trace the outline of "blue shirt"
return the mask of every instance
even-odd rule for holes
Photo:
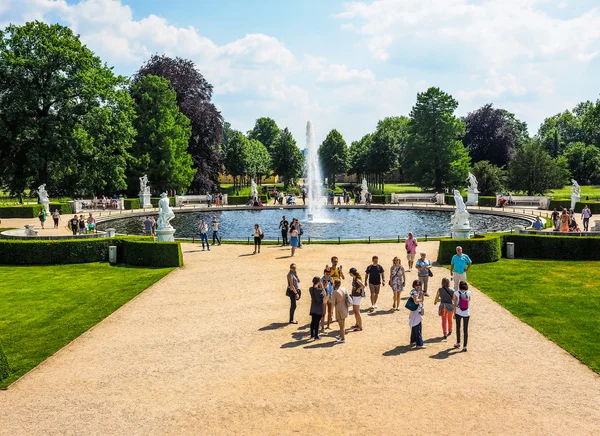
[[[452,257],[451,264],[453,267],[453,271],[459,274],[460,274],[464,273],[467,267],[468,264],[469,266],[472,262],[468,255],[464,254],[460,255],[457,254]]]
[[[420,257],[416,262],[415,266],[418,268],[426,268],[431,265],[431,261],[430,260],[426,258],[424,262]],[[418,276],[421,277],[425,277],[429,276],[429,272],[427,268],[423,270],[418,270]]]
[[[326,291],[330,298],[331,297],[333,293],[334,289],[333,281],[331,278],[327,279],[326,278],[324,275],[321,279],[323,281],[327,281],[326,290]]]
[[[543,226],[543,223],[540,221],[534,221],[532,225],[532,227],[536,230],[541,230]]]

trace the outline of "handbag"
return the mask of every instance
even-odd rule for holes
[[[287,287],[285,295],[289,297],[290,297],[294,294],[289,287]],[[297,289],[298,301],[301,297],[301,290],[299,288]]]
[[[353,302],[351,297],[347,291],[343,291],[345,292],[346,302],[347,306],[350,307],[353,305]]]
[[[260,239],[263,240],[264,238],[264,233],[261,233],[260,235]]]
[[[429,277],[433,277],[433,274],[431,270],[428,270],[428,273]]]
[[[415,311],[419,309],[419,305],[413,301],[415,300],[413,299],[411,295],[406,302],[405,307],[406,308],[411,311]]]

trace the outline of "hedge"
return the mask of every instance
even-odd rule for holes
[[[456,247],[461,245],[464,253],[468,255],[474,262],[481,263],[486,263],[498,261],[501,257],[502,251],[501,249],[502,245],[501,235],[495,234],[490,235],[477,235],[472,239],[444,239],[440,240],[437,262],[443,264],[449,264],[453,255],[456,254]]]
[[[158,207],[158,203],[161,199],[161,197],[151,197],[151,203],[153,207]],[[170,204],[172,206],[176,205],[175,204],[175,197],[169,196]]]
[[[484,196],[479,196],[478,200],[478,204],[479,206],[490,207],[495,207],[496,205],[496,197]]]
[[[54,203],[50,202],[49,206],[51,213],[55,210],[57,209],[60,211],[61,215],[69,215],[73,213],[71,205],[67,202],[60,202]]]
[[[504,243],[509,242],[514,242],[515,258],[549,259],[560,260],[600,260],[600,237],[580,236],[544,236],[524,234],[508,234],[503,237]]]
[[[0,264],[13,265],[44,265],[101,262],[108,259],[108,245],[116,245],[118,249],[118,259],[120,263],[142,266],[171,267],[183,266],[180,244],[176,243],[156,243],[140,237],[106,239],[104,238],[80,240],[0,240]]]
[[[4,206],[0,207],[0,218],[36,218],[43,205],[37,205],[10,206]]]
[[[227,200],[227,204],[230,205],[244,205],[250,200],[250,196],[234,196],[228,195]],[[265,195],[259,195],[263,203],[267,203],[267,196]],[[286,198],[284,198],[284,203],[285,205]],[[272,202],[272,197],[271,200]]]
[[[7,358],[6,357],[1,344],[0,345],[0,381],[1,381],[8,377],[10,373],[10,370]]]
[[[600,214],[600,203],[593,201],[581,201],[576,203],[575,208],[575,213],[581,213],[586,203],[593,214]],[[558,200],[554,199],[550,201],[548,209],[552,211],[555,207],[559,212],[564,208],[568,210],[571,208],[571,201],[566,199]]]
[[[124,208],[125,210],[129,210],[140,209],[140,203],[139,198],[125,198],[124,201]]]

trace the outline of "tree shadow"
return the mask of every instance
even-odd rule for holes
[[[452,348],[448,348],[450,349],[443,350],[434,355],[429,356],[429,358],[433,359],[442,360],[446,359],[449,357],[460,353],[460,350],[459,350]],[[457,351],[455,352],[451,352],[455,350]]]
[[[414,348],[410,345],[402,345],[390,350],[383,353],[383,356],[396,356],[404,354],[410,351]]]
[[[265,326],[258,329],[258,331],[267,331],[279,329],[284,327],[290,325],[289,323],[272,323],[269,325]]]

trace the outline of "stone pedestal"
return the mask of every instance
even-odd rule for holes
[[[469,239],[472,228],[471,227],[465,228],[467,227],[453,228],[455,227],[451,228],[451,234],[453,239]]]
[[[140,208],[150,208],[152,207],[151,200],[151,194],[149,193],[140,193],[139,196],[140,204]]]
[[[466,205],[469,206],[477,206],[478,204],[478,192],[472,192],[468,191],[467,196],[467,200]]]
[[[49,201],[47,200],[43,201],[42,200],[42,204],[45,209],[45,210],[47,214],[51,214],[50,213]]]
[[[157,240],[159,242],[174,242],[174,237],[175,229],[171,227],[169,228],[159,228],[156,230]]]
[[[526,230],[526,227],[521,225],[518,225],[513,228],[515,234],[519,234]]]
[[[580,196],[572,195],[571,198],[571,209],[574,210],[575,210],[575,206],[577,202],[579,202],[581,198]]]
[[[436,194],[436,204],[439,205],[444,205],[445,203],[445,194],[443,193],[440,193]]]

